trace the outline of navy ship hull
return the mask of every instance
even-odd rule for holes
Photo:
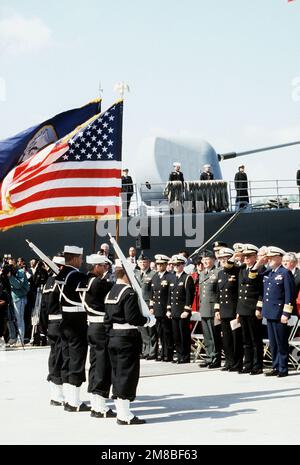
[[[84,221],[80,222],[46,223],[29,225],[15,228],[0,233],[0,253],[2,258],[4,254],[11,254],[15,257],[23,256],[26,260],[35,256],[24,240],[28,239],[34,243],[48,255],[52,256],[63,249],[64,244],[76,245],[84,247],[84,254],[92,253],[95,243],[95,251],[99,250],[101,242],[108,242],[108,237],[103,234],[95,236],[94,221]],[[215,239],[224,241],[231,245],[235,242],[253,243],[258,246],[267,245],[279,246],[287,251],[300,251],[299,238],[300,210],[280,209],[242,212],[228,228]],[[163,253],[171,255],[183,249],[187,249],[190,253],[200,246],[202,242],[187,246],[187,240],[192,239],[184,233],[174,236],[174,222],[178,221],[178,217],[170,216],[170,234],[161,235],[161,217],[153,218],[148,217],[148,236],[136,237],[129,235],[123,235],[122,229],[126,228],[132,219],[121,220],[119,243],[126,256],[129,246],[135,246],[139,249],[147,250],[147,254],[153,257],[155,253]],[[223,212],[219,213],[204,213],[204,227],[203,234],[199,233],[203,242],[210,238],[234,213],[230,212]],[[198,219],[194,213],[192,219],[195,225]],[[134,229],[134,234],[138,234],[139,230],[138,226]],[[144,229],[142,234],[146,234]]]

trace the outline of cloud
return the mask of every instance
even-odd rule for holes
[[[14,15],[0,20],[0,55],[15,55],[27,53],[38,52],[41,50],[50,46],[52,42],[52,30],[38,17],[25,18],[19,15]]]

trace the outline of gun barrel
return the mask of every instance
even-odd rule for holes
[[[291,146],[300,144],[300,141],[294,141],[296,142],[291,142],[277,145],[260,148],[241,152],[231,152],[223,154],[218,154],[218,157],[219,161],[227,160],[229,159],[256,153],[273,150],[277,149]]]

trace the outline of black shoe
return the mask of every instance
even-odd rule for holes
[[[270,370],[266,372],[265,371],[265,376],[277,376],[279,374],[278,370],[274,369],[273,369],[271,370]]]
[[[251,369],[245,368],[244,368],[238,372],[240,373],[238,374],[247,374],[252,373]]]
[[[230,372],[237,372],[241,371],[241,369],[237,367],[231,367],[227,370]]]
[[[277,376],[278,377],[284,377],[288,376],[288,372],[279,372]]]
[[[80,403],[82,404],[78,407],[72,406],[70,404],[66,403],[64,407],[64,411],[65,410],[69,412],[86,412],[91,410],[91,408],[84,403]]]
[[[104,413],[93,411],[95,410],[91,410],[91,417],[100,418],[112,418],[116,417],[116,413],[110,409],[106,412]]]
[[[134,416],[130,421],[125,421],[118,419],[117,420],[117,424],[122,425],[137,425],[146,423],[146,421],[142,419],[137,418],[139,417]]]
[[[225,365],[225,367],[224,365],[221,369],[221,371],[229,371],[230,369],[230,367],[229,367]]]
[[[221,363],[219,362],[213,362],[209,364],[208,367],[210,369],[219,368],[221,367]]]
[[[262,374],[263,372],[263,370],[261,369],[253,369],[250,373],[250,375],[255,375]]]
[[[60,402],[54,400],[50,400],[50,405],[55,406],[63,406],[63,404],[64,403]]]
[[[204,361],[202,362],[201,362],[197,365],[201,368],[205,368],[209,366],[212,362]]]

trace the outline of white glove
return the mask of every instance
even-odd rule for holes
[[[156,317],[155,319],[154,315],[151,315],[147,317],[148,319],[148,320],[144,326],[145,327],[150,327],[154,326],[156,322]]]

